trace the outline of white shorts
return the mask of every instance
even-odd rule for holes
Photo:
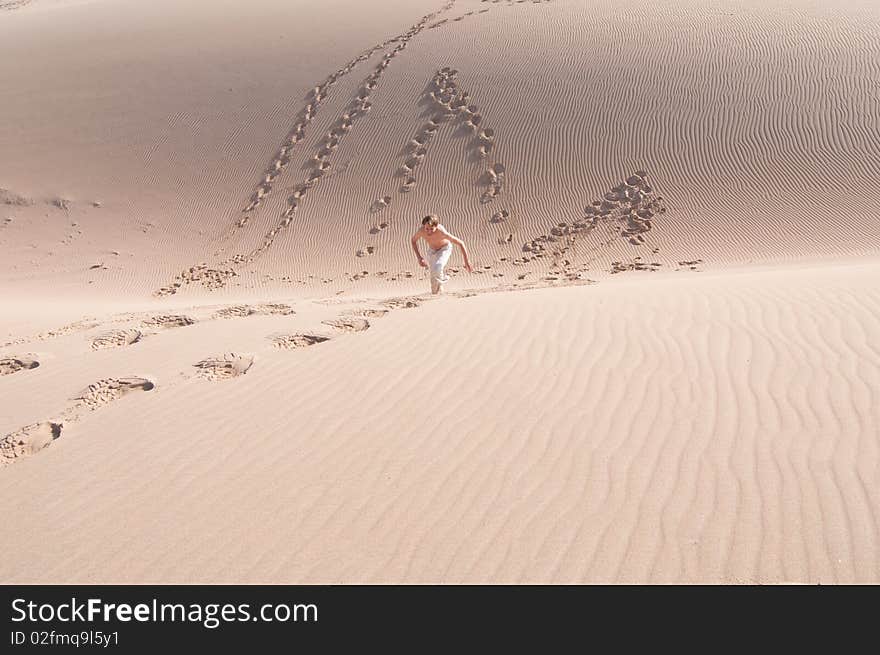
[[[445,273],[445,267],[448,262],[453,250],[453,244],[447,241],[447,244],[437,250],[427,247],[427,254],[426,258],[432,282],[435,281],[441,283],[445,283],[448,279]]]

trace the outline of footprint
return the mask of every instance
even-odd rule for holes
[[[22,370],[29,370],[39,367],[39,363],[36,359],[21,356],[23,357],[13,357],[0,359],[0,375],[7,375],[15,373]]]
[[[291,315],[295,314],[293,308],[286,304],[282,303],[264,303],[257,305],[254,309],[256,313],[260,314],[283,315]]]
[[[50,445],[53,441],[61,436],[62,424],[47,421],[30,425],[6,435],[0,442],[0,466],[8,465],[18,461],[22,458],[33,454]]]
[[[341,318],[338,319],[323,321],[323,323],[330,326],[345,332],[359,332],[367,330],[370,326],[369,322],[367,320],[359,318]]]
[[[503,222],[510,216],[510,212],[506,209],[502,209],[491,217],[489,222],[495,224]]]
[[[703,259],[697,259],[693,260],[679,261],[678,264],[680,267],[687,268],[690,270],[696,270],[699,265],[703,263]]]
[[[199,376],[210,381],[217,381],[230,379],[241,376],[248,372],[252,365],[254,360],[253,356],[247,355],[238,355],[233,353],[229,353],[217,358],[209,358],[201,361],[194,365],[199,371]]]
[[[357,316],[369,318],[380,318],[386,315],[389,310],[383,309],[364,309],[352,313]]]
[[[387,207],[388,207],[392,200],[391,196],[385,196],[374,201],[370,208],[371,213],[375,213],[381,211]]]
[[[194,319],[184,315],[159,315],[142,321],[144,326],[160,328],[174,328],[188,326],[194,324]]]
[[[475,132],[483,122],[483,117],[478,113],[473,113],[468,116],[467,122],[467,126],[470,130]]]
[[[132,392],[139,391],[152,391],[156,385],[148,379],[136,377],[131,378],[109,378],[100,380],[90,385],[86,389],[73,399],[81,406],[85,406],[88,410],[95,410]]]
[[[481,204],[486,204],[493,201],[499,192],[499,187],[496,186],[491,188],[483,193],[480,198]]]
[[[383,304],[391,309],[416,308],[420,306],[420,302],[414,298],[394,298],[384,301]]]
[[[277,151],[263,175],[262,181],[256,186],[244,213],[248,213],[257,208],[272,191],[275,180],[290,162],[292,149],[305,138],[305,131],[317,114],[331,87],[341,77],[348,74],[361,62],[366,61],[376,53],[394,43],[398,44],[390,51],[383,54],[380,62],[364,81],[354,99],[331,130],[314,163],[318,166],[308,176],[305,186],[313,187],[330,168],[330,163],[326,159],[337,146],[342,135],[351,130],[354,120],[367,114],[371,109],[370,95],[380,84],[380,79],[394,57],[405,49],[411,39],[428,26],[431,20],[439,14],[450,9],[456,0],[451,0],[443,8],[424,17],[405,32],[384,41],[373,48],[362,53],[328,76],[305,96],[305,104],[297,115],[297,121]],[[273,231],[260,247],[253,251],[251,259],[263,253],[272,245]],[[156,296],[175,294],[180,286],[179,282],[156,291]],[[374,211],[384,209],[391,201],[390,195],[380,199]],[[288,227],[292,217],[286,213],[281,227]],[[448,68],[445,72],[451,80],[458,72]],[[225,279],[210,288],[218,288],[225,285]],[[436,131],[438,125],[432,123],[428,131]]]
[[[245,305],[238,305],[224,308],[215,312],[214,317],[217,318],[235,318],[246,317],[256,313],[256,311],[252,307]]]
[[[296,349],[309,346],[328,341],[330,337],[317,335],[299,334],[281,335],[273,337],[272,340],[276,348],[288,350]]]
[[[143,333],[135,329],[128,330],[119,330],[102,334],[91,341],[91,348],[94,350],[127,346],[138,342],[143,338]]]
[[[60,437],[64,423],[76,421],[80,416],[77,410],[82,409],[93,411],[134,391],[150,391],[156,387],[149,379],[133,377],[134,378],[109,378],[100,380],[92,384],[73,399],[74,405],[66,410],[63,415],[63,421],[48,421],[32,424],[7,435],[0,441],[0,465],[10,464],[25,456],[35,453],[51,444],[51,442]]]

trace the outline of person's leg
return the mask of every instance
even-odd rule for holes
[[[426,259],[428,266],[428,270],[430,278],[431,288],[432,294],[439,294],[440,284],[435,272],[439,252],[427,246],[426,251]]]
[[[430,255],[429,264],[431,277],[432,289],[432,294],[438,294],[442,292],[443,285],[448,279],[445,273],[445,267],[452,253],[452,244],[448,243],[446,246],[436,251],[429,251]]]

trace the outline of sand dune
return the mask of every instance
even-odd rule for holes
[[[880,8],[867,1],[707,2],[456,0],[287,1],[35,0],[0,3],[0,299],[0,483],[9,499],[2,529],[16,545],[0,565],[0,580],[11,582],[880,582],[878,505],[880,196]],[[432,298],[408,241],[428,213],[468,244],[475,271],[469,274],[455,252],[445,298]]]
[[[151,371],[156,388],[130,396],[99,382],[81,398],[103,398],[45,449],[2,470],[8,503],[3,528],[19,536],[0,568],[6,581],[441,581],[862,582],[878,580],[878,453],[880,358],[876,341],[880,311],[876,263],[658,280],[648,285],[621,276],[608,284],[435,299],[415,309],[393,309],[366,332],[348,333],[330,318],[381,305],[302,302],[294,314],[199,320],[191,326],[152,336],[100,362],[89,348],[88,332],[51,341],[58,372],[44,365],[21,378],[2,377],[4,397],[15,397],[17,418],[27,421],[17,403],[43,388],[45,406],[72,374],[91,379],[118,370]],[[324,321],[324,335],[307,348],[274,348],[278,328],[309,333]],[[240,355],[200,362],[197,355],[226,346],[251,349],[243,369]],[[162,352],[175,352],[176,361],[156,363]]]
[[[69,286],[112,295],[233,290],[237,294],[283,289],[319,293],[410,293],[413,267],[403,243],[424,213],[438,213],[453,231],[472,242],[480,263],[510,282],[523,272],[513,264],[523,247],[561,223],[584,220],[583,209],[641,169],[670,210],[645,242],[616,239],[616,225],[589,233],[566,257],[570,271],[589,268],[593,277],[610,274],[614,263],[652,256],[665,267],[700,258],[714,267],[874,254],[877,238],[875,174],[880,130],[877,12],[865,3],[845,2],[832,13],[811,2],[788,3],[788,10],[746,1],[719,8],[694,1],[676,7],[638,3],[525,2],[418,2],[351,5],[340,1],[306,9],[295,3],[263,2],[259,25],[288,25],[269,40],[244,38],[257,16],[234,21],[204,10],[211,29],[182,21],[203,6],[94,2],[10,11],[0,26],[10,92],[0,122],[4,152],[0,180],[7,193],[34,202],[7,212],[15,220],[1,235],[16,259],[6,275],[20,289],[39,289],[49,275]],[[134,73],[117,58],[104,58],[88,26],[97,14],[127,40],[122,52],[138,53]],[[39,77],[15,65],[31,39],[51,35]],[[446,106],[431,99],[433,76],[442,69],[458,71]],[[559,273],[549,252],[525,265],[532,277]],[[495,163],[505,166],[503,190],[496,194],[487,174]],[[504,232],[486,224],[500,208],[511,213]],[[86,65],[94,72],[88,82],[69,71]],[[118,91],[85,97],[88,86]],[[201,43],[213,56],[195,55],[191,43]],[[331,19],[343,4],[351,22]],[[421,134],[428,137],[424,146],[409,147]],[[174,55],[172,75],[163,62]]]

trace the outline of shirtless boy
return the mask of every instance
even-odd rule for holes
[[[444,270],[452,252],[453,243],[461,249],[464,260],[464,266],[469,272],[473,270],[469,260],[468,252],[463,242],[458,238],[446,231],[434,214],[423,217],[422,227],[411,239],[412,247],[421,266],[429,268],[430,272],[432,294],[439,294],[442,290],[442,286],[448,279]],[[424,238],[427,243],[427,263],[419,251],[418,243],[419,238]]]

